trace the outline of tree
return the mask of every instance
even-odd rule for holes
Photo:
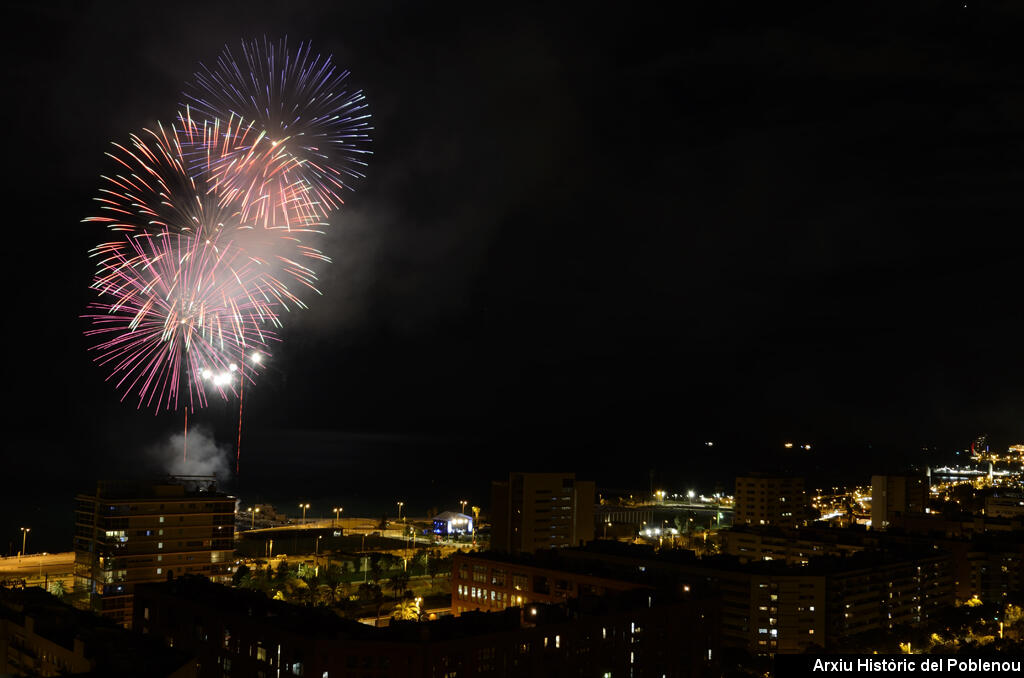
[[[312,599],[312,592],[308,584],[302,579],[295,576],[289,576],[284,580],[278,592],[283,594],[285,600],[295,603],[309,603]]]
[[[360,599],[374,604],[376,609],[376,615],[375,626],[379,626],[380,613],[384,602],[384,596],[381,587],[376,584],[370,584],[364,583],[360,585],[358,590]]]
[[[390,553],[383,553],[380,558],[383,569],[387,571],[396,569],[402,565],[402,558]]]
[[[251,570],[247,565],[243,564],[237,568],[232,577],[232,584],[237,587],[241,585],[242,580],[247,577],[251,577]]]
[[[275,575],[274,579],[277,583],[281,583],[289,577],[289,569],[286,560],[281,560],[278,564]]]
[[[409,583],[410,577],[407,572],[402,571],[391,575],[389,587],[394,593],[395,600],[397,600],[399,593],[405,591]]]
[[[66,591],[63,580],[58,579],[48,584],[48,592],[61,600],[65,597]]]
[[[411,560],[411,567],[417,567],[420,569],[421,573],[425,571],[430,558],[430,553],[425,549],[419,549],[415,554]]]
[[[395,619],[415,621],[419,620],[421,611],[419,598],[407,598],[400,602],[394,609],[392,616]]]
[[[429,575],[431,584],[431,589],[433,592],[435,585],[435,579],[442,571],[443,564],[438,552],[435,551],[433,555],[427,561],[427,574]]]
[[[369,556],[370,563],[369,572],[369,577],[375,584],[381,579],[383,574],[382,559],[382,554],[378,553],[374,553]]]
[[[333,604],[336,600],[333,588],[326,584],[322,584],[316,587],[316,595],[315,604],[321,606],[327,606]]]
[[[435,578],[440,575],[450,573],[451,569],[451,556],[441,557],[439,552],[435,552],[435,556],[428,561],[428,573],[431,578],[431,585],[433,589]]]

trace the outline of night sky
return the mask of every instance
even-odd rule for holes
[[[605,481],[644,486],[651,468],[684,476],[688,467],[740,471],[786,440],[813,441],[828,464],[872,448],[907,460],[927,445],[950,451],[987,432],[996,447],[1024,441],[1024,85],[1019,47],[1024,11],[1014,3],[840,3],[811,10],[774,3],[685,3],[683,15],[597,13],[592,9],[462,3],[239,2],[192,6],[97,3],[8,5],[5,50],[8,282],[5,476],[39,500],[117,473],[180,426],[180,413],[155,415],[123,403],[90,360],[82,333],[92,264],[85,254],[105,233],[80,219],[91,214],[108,143],[175,115],[183,84],[201,61],[212,63],[224,44],[262,35],[307,40],[348,68],[371,102],[375,131],[369,175],[332,221],[327,252],[335,259],[309,312],[294,313],[272,366],[247,402],[248,437],[263,442],[297,430],[325,441],[349,431],[473,448],[466,472],[482,480],[519,468],[559,466]],[[237,423],[227,405],[198,416],[226,443]],[[717,440],[729,458],[708,455],[704,440]],[[361,471],[372,485],[380,466]],[[345,454],[326,443],[323,454]]]

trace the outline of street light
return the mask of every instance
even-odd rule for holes
[[[336,526],[337,519],[340,517],[339,513],[343,512],[343,508],[339,507],[335,507],[337,508],[333,508],[334,518],[332,523],[332,527]]]
[[[302,519],[302,524],[306,524],[306,510],[311,507],[309,503],[301,503],[297,506],[303,510]]]
[[[254,508],[250,506],[247,510],[251,515],[251,529],[254,529],[255,518],[257,513],[259,513],[260,509],[259,507]]]
[[[469,503],[465,500],[461,500],[463,501],[460,501],[462,514],[465,515],[465,509],[467,503]]]
[[[31,528],[25,527],[21,527],[23,538],[23,543],[21,553],[19,554],[19,558],[25,554],[26,550],[26,543],[27,535]]]
[[[402,509],[404,505],[404,502],[399,501],[398,503],[397,501],[398,511],[398,520],[402,521]]]

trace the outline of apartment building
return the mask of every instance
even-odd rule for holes
[[[133,589],[139,583],[161,581],[183,574],[199,574],[220,582],[229,580],[233,569],[235,498],[218,492],[213,477],[169,477],[156,483],[100,481],[94,494],[81,494],[76,497],[74,545],[75,557],[74,604],[83,609],[91,609],[127,627],[131,624]]]

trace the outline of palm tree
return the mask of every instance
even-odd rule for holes
[[[369,575],[371,580],[376,583],[381,579],[383,574],[382,559],[381,554],[375,553],[370,555],[370,564]]]
[[[375,626],[379,626],[380,613],[385,599],[380,585],[363,583],[359,585],[359,595],[362,600],[371,601],[375,604],[376,610],[376,615]]]
[[[396,601],[399,593],[405,591],[409,583],[410,577],[408,573],[403,571],[393,574],[390,579],[389,587],[394,593]]]
[[[48,588],[48,592],[62,601],[66,593],[65,586],[63,580],[57,579],[49,584]]]
[[[333,604],[335,601],[334,589],[326,584],[321,584],[316,589],[316,605],[327,606]]]
[[[420,615],[420,599],[416,598],[406,598],[395,607],[391,617],[397,619],[414,621],[419,619]]]

